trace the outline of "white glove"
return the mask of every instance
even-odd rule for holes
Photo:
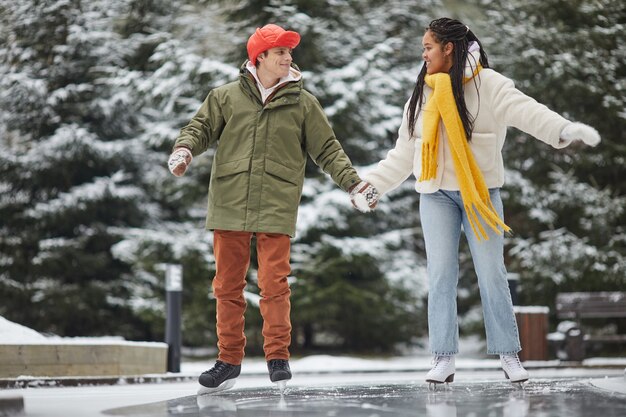
[[[364,181],[361,181],[355,186],[350,190],[350,196],[353,206],[363,213],[368,212],[375,208],[380,198],[380,196],[376,188],[370,184]]]
[[[172,153],[169,158],[168,163],[168,168],[172,174],[178,177],[182,176],[186,171],[193,158],[191,151],[185,147],[177,147]]]
[[[563,128],[560,134],[560,138],[569,141],[579,140],[590,146],[594,146],[598,145],[601,139],[599,134],[597,130],[592,127],[582,123],[574,122],[569,124]]]

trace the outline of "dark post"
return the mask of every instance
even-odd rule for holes
[[[585,358],[585,354],[584,335],[580,328],[574,327],[567,330],[565,341],[565,349],[568,360],[573,361],[581,361]]]
[[[518,290],[519,274],[515,273],[508,273],[508,284],[510,292],[513,305],[519,305],[518,292]]]
[[[166,308],[167,312],[166,321],[166,342],[168,345],[168,355],[167,372],[180,372],[181,352],[181,321],[182,299],[182,266],[174,264],[166,264]]]

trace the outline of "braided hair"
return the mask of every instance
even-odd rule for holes
[[[479,63],[484,69],[489,67],[487,56],[479,40],[471,30],[459,20],[446,18],[432,20],[425,31],[430,31],[435,40],[439,43],[442,49],[447,43],[452,42],[454,46],[452,56],[453,62],[449,74],[451,79],[453,94],[468,142],[470,140],[474,125],[474,119],[467,109],[464,97],[464,79],[465,65],[468,55],[469,42],[476,41],[480,47],[480,56]],[[424,63],[417,78],[407,111],[409,123],[409,133],[412,138],[415,129],[416,117],[423,105],[423,93],[425,78],[427,72],[426,63]],[[474,71],[478,64],[470,61],[470,65]],[[474,85],[478,93],[478,85],[475,76],[473,79]]]

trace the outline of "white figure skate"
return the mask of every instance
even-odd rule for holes
[[[528,381],[529,377],[529,373],[527,371],[522,365],[517,354],[512,355],[500,355],[501,362],[504,373],[506,378],[510,380],[512,383],[517,384],[521,387],[523,382]]]
[[[429,384],[429,389],[432,390],[436,389],[437,385],[445,383],[447,384],[454,381],[455,369],[455,358],[453,354],[449,356],[436,356],[433,361],[433,368],[426,374],[426,380]]]

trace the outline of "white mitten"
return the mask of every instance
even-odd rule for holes
[[[172,153],[169,158],[168,163],[168,168],[172,174],[178,177],[182,176],[186,171],[188,166],[191,162],[193,158],[191,151],[185,147],[177,147]]]
[[[365,213],[370,211],[375,208],[379,200],[380,196],[376,188],[370,184],[364,181],[360,181],[350,192],[350,195],[352,204],[360,211]]]
[[[579,140],[590,146],[596,146],[601,141],[600,136],[596,129],[583,123],[574,122],[569,124],[562,129],[560,136],[562,139],[570,141]]]

